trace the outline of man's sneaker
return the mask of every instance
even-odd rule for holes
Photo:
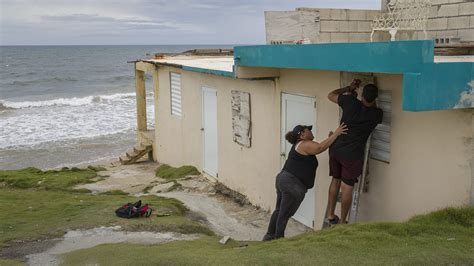
[[[270,234],[271,233],[266,233],[263,238],[262,241],[270,241],[275,239],[274,235]]]
[[[327,222],[330,226],[335,225],[339,223],[340,219],[336,214],[333,219],[331,219],[327,218]]]

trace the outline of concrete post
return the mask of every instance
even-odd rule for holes
[[[159,125],[158,124],[159,115],[158,108],[159,88],[159,70],[158,66],[155,66],[155,69],[153,73],[153,77],[154,95],[154,112],[155,116],[154,117],[155,121],[155,125]],[[158,157],[157,146],[158,148],[158,135],[159,131],[157,127],[155,126],[155,129],[153,139],[154,146],[153,148],[153,152],[152,156],[156,161]]]
[[[146,108],[146,98],[145,77],[145,73],[142,71],[135,70],[136,88],[136,93],[137,115],[137,130],[140,131],[147,131]]]
[[[387,11],[388,9],[388,7],[387,6],[390,1],[391,0],[381,0],[381,10],[383,11]]]

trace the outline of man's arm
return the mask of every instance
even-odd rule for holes
[[[345,87],[343,88],[337,89],[333,91],[328,94],[328,98],[331,102],[338,103],[338,98],[340,94],[345,94],[343,93],[349,92],[349,87]]]
[[[357,89],[359,86],[361,82],[362,81],[358,79],[354,79],[351,84],[352,85],[343,88],[337,89],[333,91],[328,94],[328,99],[333,102],[337,104],[338,104],[338,99],[339,95],[346,93],[353,93],[355,89]]]

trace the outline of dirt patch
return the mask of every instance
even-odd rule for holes
[[[120,226],[113,227],[103,227],[87,230],[75,230],[67,232],[63,238],[52,246],[51,246],[45,251],[35,254],[27,255],[28,263],[30,265],[58,265],[60,262],[59,255],[81,249],[85,249],[94,247],[98,245],[105,244],[120,243],[124,242],[133,244],[152,245],[161,244],[179,240],[193,240],[198,239],[201,235],[187,235],[175,233],[163,232],[165,233],[149,232],[128,232],[122,231]]]
[[[177,199],[183,202],[190,210],[188,214],[196,220],[208,226],[218,235],[227,235],[236,240],[261,240],[266,231],[271,214],[254,206],[250,205],[248,199],[243,195],[234,191],[219,183],[213,184],[202,176],[188,176],[173,181],[179,185],[173,185],[173,191],[167,192],[172,188],[165,185],[170,181],[155,176],[155,171],[160,164],[152,162],[144,162],[134,165],[107,167],[107,171],[100,172],[101,175],[109,175],[104,180],[91,184],[82,185],[79,187],[89,189],[96,192],[102,192],[110,190],[121,190],[136,196],[149,195],[155,195]],[[287,237],[298,235],[312,230],[290,218],[286,232]],[[142,191],[147,188],[148,194]]]
[[[247,205],[251,204],[250,203],[247,197],[244,195],[235,191],[230,189],[221,183],[217,183],[215,186],[216,192],[222,195],[231,199],[242,206]]]
[[[99,175],[104,179],[94,183],[81,185],[76,187],[78,189],[82,188],[84,189],[88,189],[95,193],[116,190],[120,190],[129,193],[137,193],[141,192],[152,184],[156,184],[167,181],[161,178],[155,176],[155,171],[159,164],[152,162],[146,162],[142,163],[129,165],[108,166],[106,171],[99,172]]]
[[[12,241],[3,246],[0,252],[0,258],[19,260],[23,260],[26,261],[26,256],[32,254],[45,252],[47,250],[51,248],[62,240],[59,237],[54,239],[50,239],[30,241]]]
[[[205,222],[216,234],[229,236],[233,239],[241,241],[257,241],[261,240],[266,231],[270,217],[269,213],[250,205],[243,205],[237,203],[225,196],[219,194],[212,196],[195,192],[174,191],[176,192],[160,193],[156,195],[178,199],[183,202],[192,212],[196,213],[205,218]],[[285,234],[289,237],[295,236],[312,230],[291,219],[288,224]]]

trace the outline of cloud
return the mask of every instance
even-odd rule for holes
[[[97,14],[72,14],[70,15],[48,15],[42,16],[42,20],[45,21],[60,23],[63,25],[79,23],[84,27],[95,24],[107,24],[111,30],[119,28],[127,29],[140,30],[180,30],[184,31],[188,30],[195,31],[203,31],[197,27],[177,22],[155,20],[146,18],[130,17],[113,17],[101,16]]]
[[[212,43],[250,44],[265,43],[265,33],[264,10],[293,10],[298,7],[371,8],[378,8],[381,0],[333,0],[329,1],[317,0],[243,0],[237,1],[223,0],[82,0],[1,0],[0,17],[1,33],[0,40],[2,45],[55,44],[117,44],[116,36],[123,36],[120,44],[182,44],[191,43],[195,44]]]
[[[458,103],[453,107],[456,108],[474,108],[474,80],[471,80],[468,84],[468,85],[470,88],[470,90],[465,91],[461,93]]]

